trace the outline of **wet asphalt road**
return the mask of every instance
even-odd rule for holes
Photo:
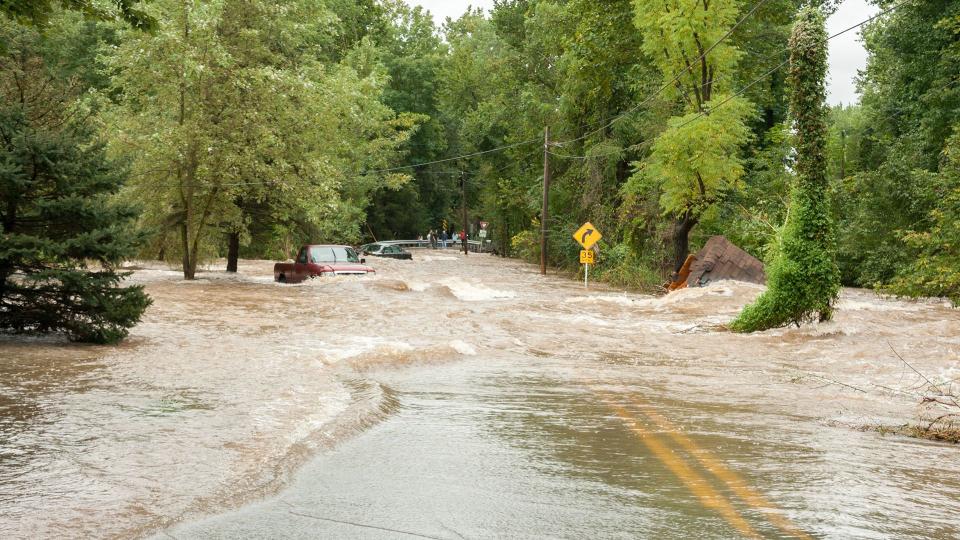
[[[529,538],[880,538],[911,537],[952,538],[959,533],[949,499],[928,515],[908,514],[902,464],[870,462],[873,455],[938,454],[947,459],[957,450],[941,445],[826,426],[815,419],[762,411],[750,405],[719,406],[688,396],[682,400],[666,398],[633,364],[578,356],[542,358],[519,363],[505,355],[499,358],[480,357],[366,373],[389,389],[390,405],[382,422],[320,454],[298,473],[292,483],[276,495],[237,510],[175,527],[157,538]],[[922,503],[930,494],[917,491],[913,503]],[[779,431],[784,422],[791,426],[789,434]],[[956,485],[940,486],[948,494]]]

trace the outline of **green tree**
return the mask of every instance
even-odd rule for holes
[[[706,211],[718,203],[726,192],[735,187],[743,172],[739,151],[751,135],[745,121],[753,114],[753,105],[744,99],[729,94],[740,52],[729,40],[720,41],[735,24],[739,11],[738,3],[732,0],[692,3],[680,0],[634,0],[636,24],[643,34],[643,50],[657,65],[666,83],[665,96],[679,101],[678,109],[684,113],[672,119],[654,144],[649,160],[640,164],[632,186],[627,186],[627,191],[636,193],[651,183],[658,183],[664,191],[660,201],[663,211],[675,219],[673,238],[675,271],[680,269],[689,252],[689,235]]]
[[[916,297],[925,296],[949,297],[955,305],[960,305],[960,241],[960,131],[951,137],[944,151],[944,166],[934,182],[939,201],[935,209],[930,212],[931,227],[927,230],[904,231],[903,239],[916,255],[911,263],[903,269],[887,288],[894,293]]]
[[[386,29],[377,39],[389,81],[383,92],[383,103],[395,111],[417,114],[421,124],[410,140],[404,162],[415,167],[409,170],[414,180],[399,189],[382,188],[376,191],[367,210],[369,228],[377,239],[416,237],[431,228],[439,229],[444,218],[449,218],[449,210],[455,190],[455,176],[448,173],[451,165],[443,163],[433,166],[420,165],[445,157],[447,138],[438,103],[438,88],[441,83],[440,71],[446,59],[447,47],[442,41],[429,13],[419,7],[411,7],[400,0],[383,1],[384,15],[389,22]]]
[[[370,193],[381,185],[400,186],[408,179],[401,175],[364,175],[362,170],[387,166],[414,129],[415,119],[396,115],[379,100],[386,80],[369,43],[363,42],[338,64],[325,64],[315,55],[335,18],[318,3],[305,0],[282,5],[252,0],[224,0],[213,2],[157,0],[145,8],[158,24],[150,36],[131,29],[107,60],[119,103],[110,116],[115,150],[133,157],[136,179],[131,196],[147,202],[147,222],[158,230],[157,248],[169,258],[180,258],[185,279],[193,279],[200,260],[219,253],[224,231],[234,240],[253,225],[270,231],[271,246],[285,255],[302,240],[351,241],[357,239]]]
[[[829,320],[840,288],[839,273],[834,258],[825,149],[827,134],[825,96],[825,81],[827,62],[824,15],[817,8],[806,8],[800,12],[790,40],[790,73],[789,78],[791,115],[795,123],[796,178],[791,194],[790,210],[773,260],[768,268],[768,289],[754,304],[747,306],[731,326],[736,331],[747,332],[767,329],[793,323],[799,324],[811,319]]]
[[[942,197],[940,173],[945,148],[960,118],[960,87],[956,84],[960,11],[960,4],[947,0],[897,3],[883,0],[876,2],[881,8],[897,8],[864,29],[864,43],[869,54],[867,65],[860,78],[861,105],[848,111],[835,111],[831,118],[831,149],[845,149],[831,154],[830,170],[835,173],[840,167],[840,156],[844,157],[846,177],[834,181],[838,244],[838,262],[844,283],[856,286],[881,287],[914,268],[913,264],[921,254],[916,245],[905,241],[908,230],[912,238],[930,231],[937,221],[932,216]],[[840,134],[845,133],[845,144],[841,145]]]
[[[6,45],[0,56],[0,200],[4,201],[0,210],[0,328],[17,332],[65,332],[71,340],[111,343],[121,340],[138,321],[150,303],[141,286],[123,287],[120,282],[127,274],[116,271],[119,263],[135,253],[140,236],[132,226],[138,212],[131,206],[112,201],[127,176],[123,168],[107,159],[104,144],[93,136],[93,130],[86,120],[90,111],[76,98],[82,89],[50,74],[59,72],[49,67],[40,53],[40,35],[0,17],[0,40]]]
[[[42,25],[48,23],[52,14],[56,14],[61,8],[65,8],[78,11],[93,19],[110,20],[116,18],[121,18],[131,25],[144,29],[150,29],[154,22],[140,10],[136,8],[137,0],[111,0],[107,2],[94,2],[87,0],[0,0],[0,14],[5,14],[17,20]]]

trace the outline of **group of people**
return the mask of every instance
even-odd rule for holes
[[[417,240],[427,240],[432,248],[436,249],[439,247],[445,249],[449,240],[452,246],[458,239],[462,244],[466,239],[466,235],[465,231],[460,230],[459,234],[453,233],[448,234],[447,230],[442,230],[439,236],[437,235],[436,231],[431,229],[427,234],[426,238],[421,236]]]

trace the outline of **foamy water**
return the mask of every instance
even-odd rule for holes
[[[508,290],[495,289],[485,285],[460,278],[447,278],[440,282],[443,286],[450,290],[453,295],[460,300],[474,302],[516,298],[516,292]]]
[[[146,264],[133,275],[155,300],[144,321],[120,347],[87,347],[46,340],[6,338],[0,344],[0,536],[6,538],[59,537],[71,538],[140,536],[182,520],[231,508],[279,490],[304,461],[394,414],[397,399],[371,373],[496,358],[524,370],[548,358],[568,359],[549,374],[586,386],[607,366],[628,366],[650,386],[650,399],[688,399],[703,407],[738,411],[743,407],[859,428],[874,423],[903,424],[924,414],[918,391],[923,383],[892,351],[939,384],[955,384],[960,374],[960,315],[940,302],[909,302],[880,298],[867,291],[844,290],[834,321],[749,335],[733,335],[722,327],[764,288],[730,281],[656,298],[539,275],[534,267],[489,256],[417,255],[414,261],[372,260],[378,276],[323,278],[292,286],[273,283],[270,261],[244,261],[239,276],[211,270],[192,283],[166,267]],[[746,422],[780,421],[743,412]],[[786,422],[776,427],[788,432],[796,427]]]

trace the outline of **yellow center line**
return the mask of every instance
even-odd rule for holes
[[[636,400],[632,401],[641,411],[645,415],[659,427],[664,430],[671,439],[701,463],[705,469],[722,481],[742,500],[747,504],[752,507],[764,510],[764,514],[769,521],[787,535],[808,540],[812,538],[809,534],[800,529],[791,521],[772,503],[761,494],[747,485],[746,481],[735,472],[727,467],[707,450],[698,446],[675,426],[651,407]]]
[[[692,493],[697,496],[704,505],[715,510],[732,526],[744,536],[754,538],[761,537],[737,511],[730,502],[712,487],[708,481],[701,476],[660,440],[641,426],[633,416],[622,406],[608,399],[604,398],[617,415],[626,421],[631,429],[648,448],[677,478],[681,480]]]

